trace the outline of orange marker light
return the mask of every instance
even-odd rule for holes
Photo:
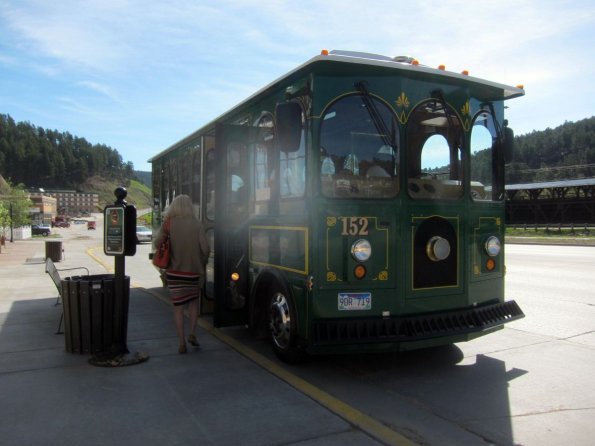
[[[492,260],[491,258],[486,261],[486,268],[489,272],[490,271],[494,270],[495,266],[495,262],[493,258]]]
[[[522,84],[518,84],[520,85],[515,86],[520,89],[524,89],[524,85]]]
[[[420,62],[418,60],[414,59],[411,63],[412,65],[417,66],[418,66]]]
[[[438,69],[443,71],[445,70],[445,66],[446,65],[442,64],[438,66]]]
[[[469,71],[468,70],[464,70],[460,73],[464,75],[469,75]]]
[[[329,51],[327,49],[323,49],[322,51],[321,49],[321,55],[325,56],[329,55]]]
[[[240,276],[239,273],[235,272],[234,271],[231,275],[231,280],[235,282],[239,280]]]
[[[357,265],[354,269],[354,275],[357,279],[361,279],[365,277],[366,273],[366,269],[365,266],[360,264],[361,265]]]

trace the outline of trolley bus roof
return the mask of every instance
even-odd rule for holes
[[[274,88],[285,80],[309,69],[310,65],[331,63],[364,65],[397,70],[410,75],[418,76],[421,72],[423,77],[436,77],[436,81],[451,82],[455,84],[459,83],[469,88],[471,95],[481,101],[498,101],[510,99],[524,95],[524,90],[521,86],[515,87],[470,76],[464,73],[458,73],[447,71],[442,67],[434,68],[419,64],[414,58],[404,56],[390,57],[370,53],[336,50],[328,52],[324,50],[320,54],[314,57],[270,83],[239,103],[236,107],[227,111],[189,135],[149,159],[148,162],[152,162],[189,141],[202,134],[207,134],[214,131],[215,124],[263,93]]]
[[[316,60],[324,59],[361,64],[374,65],[406,71],[414,73],[425,73],[429,75],[435,75],[447,78],[462,80],[466,85],[471,84],[475,84],[487,92],[473,95],[483,100],[505,100],[524,95],[524,89],[521,87],[515,87],[486,80],[470,76],[468,74],[452,72],[448,71],[444,68],[434,68],[419,64],[415,58],[404,56],[390,57],[368,53],[338,50],[330,51],[327,55],[322,54],[311,59],[306,64],[311,63]],[[489,97],[483,97],[487,93]]]

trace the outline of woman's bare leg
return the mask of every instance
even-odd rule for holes
[[[199,306],[199,302],[200,296],[199,298],[194,300],[189,303],[189,313],[190,325],[190,329],[189,333],[192,334],[196,335],[196,329],[198,314]]]
[[[176,331],[179,339],[179,345],[185,345],[184,326],[184,312],[183,314],[184,308],[182,304],[178,306],[174,306],[174,319]]]

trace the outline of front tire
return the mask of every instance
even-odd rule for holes
[[[270,295],[269,304],[269,314],[268,318],[271,344],[276,355],[285,362],[290,363],[298,363],[304,361],[306,354],[297,345],[297,317],[295,307],[292,299],[288,292],[284,291],[279,287],[275,287]]]

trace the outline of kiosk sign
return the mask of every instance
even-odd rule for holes
[[[125,233],[124,229],[125,225],[125,217],[124,219],[125,207],[116,205],[114,206],[107,206],[104,211],[104,253],[107,255],[123,255],[125,252]]]

